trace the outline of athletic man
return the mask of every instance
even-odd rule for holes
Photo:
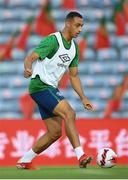
[[[61,137],[61,127],[62,123],[61,119],[64,119],[65,127],[66,134],[70,141],[73,147],[77,157],[79,161],[79,166],[82,168],[86,167],[87,165],[92,159],[91,157],[86,155],[83,150],[80,143],[78,133],[75,124],[75,113],[74,111],[67,101],[61,94],[58,89],[58,83],[61,78],[67,69],[69,68],[69,72],[71,84],[73,88],[79,96],[82,102],[84,107],[88,110],[92,110],[93,108],[89,100],[84,94],[78,74],[78,48],[76,44],[73,39],[77,37],[81,31],[83,26],[83,19],[81,15],[77,12],[70,12],[66,17],[65,22],[65,26],[62,32],[57,32],[48,36],[44,38],[41,42],[34,50],[31,55],[27,56],[24,63],[24,74],[25,78],[29,78],[31,75],[31,79],[29,87],[29,91],[31,96],[38,105],[42,119],[43,119],[47,129],[47,132],[42,136],[39,139],[35,144],[17,163],[17,167],[23,169],[33,169],[32,160],[39,154],[47,148],[59,138]],[[32,62],[37,61],[35,66],[32,71]]]

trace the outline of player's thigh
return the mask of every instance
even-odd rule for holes
[[[57,135],[61,135],[62,131],[62,119],[58,116],[54,116],[56,117],[49,118],[44,120],[44,122],[48,132],[54,135],[56,134]]]
[[[53,112],[55,115],[59,115],[61,117],[65,119],[71,118],[75,118],[75,112],[66,99],[62,100],[58,103]]]
[[[41,91],[31,94],[31,96],[37,104],[38,104],[39,108],[42,118],[43,119],[50,118],[50,116],[52,117],[54,116],[53,111],[58,104],[63,98],[64,100],[64,98],[60,93],[58,89],[54,88],[49,88],[45,89]],[[47,114],[49,115],[46,115]]]

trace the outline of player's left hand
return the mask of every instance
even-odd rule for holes
[[[84,106],[85,109],[93,111],[93,109],[94,111],[93,106],[86,96],[82,99],[82,102]]]

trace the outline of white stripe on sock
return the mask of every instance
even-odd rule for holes
[[[21,163],[22,162],[30,162],[39,154],[37,154],[31,149],[17,162]]]
[[[74,149],[74,150],[76,154],[78,161],[82,155],[85,154],[82,147],[80,146]]]

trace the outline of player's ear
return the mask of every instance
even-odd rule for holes
[[[70,28],[71,23],[70,20],[66,20],[65,23],[66,27]]]

